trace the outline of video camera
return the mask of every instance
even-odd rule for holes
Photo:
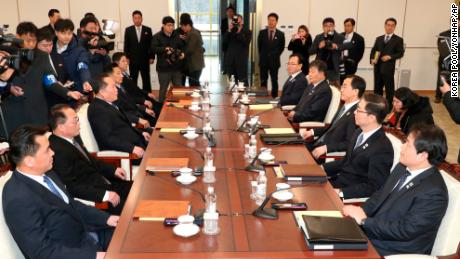
[[[166,59],[169,64],[174,64],[179,61],[181,56],[183,52],[181,50],[177,49],[172,49],[169,51],[167,51],[166,55]]]
[[[438,36],[439,40],[438,41],[438,49],[440,57],[442,60],[441,65],[440,76],[444,78],[449,85],[451,84],[451,69],[450,71],[451,63],[451,54],[450,43],[451,39],[450,37],[446,37]],[[441,87],[443,83],[441,79],[438,79]]]
[[[0,29],[0,51],[10,54],[6,56],[0,57],[0,63],[4,63],[0,68],[0,73],[6,72],[6,69],[11,68],[16,70],[20,69],[22,61],[27,61],[32,62],[34,57],[34,50],[26,49],[21,47],[23,40],[15,37],[15,35],[11,34],[5,34],[6,30],[8,29],[9,25],[5,24]]]
[[[326,36],[325,39],[325,48],[329,50],[332,50],[333,48],[333,43],[334,31],[329,31]]]
[[[86,31],[81,31],[81,33],[87,35],[88,39],[84,42],[84,46],[88,49],[104,49],[108,51],[114,50],[114,42],[110,41],[108,41],[103,37],[108,35],[105,35],[101,32],[97,33]],[[96,45],[92,45],[88,42],[95,38],[98,38],[97,41]],[[115,35],[113,35],[114,39]]]

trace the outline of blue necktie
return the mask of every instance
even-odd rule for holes
[[[354,148],[355,149],[361,145],[362,145],[363,139],[364,138],[363,133],[361,133],[358,138],[356,144]]]
[[[406,170],[401,176],[397,184],[393,189],[393,192],[395,192],[399,191],[405,182],[408,176],[409,177],[411,175],[409,171]]]
[[[64,201],[64,199],[55,186],[51,180],[48,176],[44,175],[43,177],[44,181],[47,185],[49,188],[49,189],[51,192],[62,200]]]

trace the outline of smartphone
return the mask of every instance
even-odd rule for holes
[[[306,210],[307,208],[307,207],[306,203],[272,203],[272,208],[278,210]]]

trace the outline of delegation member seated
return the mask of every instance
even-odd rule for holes
[[[355,111],[355,120],[356,124],[359,128],[354,133],[350,141],[346,152],[346,156],[341,160],[325,163],[323,167],[329,177],[331,183],[340,197],[347,199],[350,198],[369,197],[383,186],[389,175],[393,161],[394,154],[392,145],[390,141],[387,137],[382,127],[382,123],[388,111],[386,100],[381,96],[373,94],[365,94],[361,99]]]
[[[104,73],[95,81],[93,86],[96,97],[91,103],[88,108],[88,118],[95,138],[101,150],[112,150],[126,152],[135,154],[140,158],[143,156],[147,143],[150,138],[150,134],[142,131],[133,127],[124,112],[113,103],[117,100],[118,91],[114,81],[110,75]],[[135,163],[140,163],[140,159],[138,159]]]
[[[304,92],[307,87],[308,83],[305,76],[302,72],[303,62],[302,57],[298,54],[292,54],[289,58],[287,65],[287,71],[289,76],[282,89],[282,93],[279,102],[280,106],[291,105],[297,105]]]
[[[322,60],[316,60],[310,63],[309,74],[310,84],[306,87],[300,100],[294,109],[288,115],[288,119],[297,123],[305,121],[323,121],[327,113],[332,97],[332,92],[326,78],[327,65]]]
[[[49,144],[45,129],[28,126],[21,126],[12,133],[10,140],[10,158],[16,167],[11,177],[5,185],[2,199],[4,216],[9,229],[15,241],[26,258],[67,258],[71,259],[90,258],[103,258],[113,232],[113,228],[117,225],[119,217],[110,215],[93,207],[75,201],[57,175],[51,171],[54,153]]]
[[[305,139],[316,136],[319,137],[316,141],[307,143],[307,148],[311,151],[314,158],[318,161],[320,157],[328,152],[336,152],[345,151],[349,145],[351,138],[357,127],[355,123],[355,111],[358,105],[359,100],[363,95],[366,88],[366,83],[364,79],[356,75],[349,75],[344,81],[341,87],[341,101],[343,101],[343,105],[334,116],[330,126],[327,128],[311,129],[302,133],[302,137]]]
[[[355,219],[358,224],[362,225],[362,228],[378,252],[383,256],[394,254],[430,254],[440,225],[448,205],[448,193],[446,185],[436,166],[443,161],[447,153],[447,146],[446,137],[442,129],[434,125],[425,125],[417,124],[410,130],[407,140],[402,146],[400,157],[400,162],[393,171],[383,187],[366,201],[361,207],[349,205],[343,207],[343,214]]]
[[[84,146],[80,138],[80,125],[78,116],[74,110],[70,106],[63,104],[58,104],[53,107],[50,112],[50,127],[53,133],[49,138],[51,148],[55,153],[53,161],[53,171],[55,171],[66,186],[70,194],[75,197],[96,202],[109,202],[108,212],[113,214],[120,215],[127,197],[131,188],[132,182],[126,180],[126,172],[122,169],[96,159],[90,155]]]

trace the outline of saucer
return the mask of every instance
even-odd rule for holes
[[[286,191],[280,191],[273,193],[272,197],[278,200],[283,202],[291,199],[295,196],[294,195],[292,192]]]
[[[193,176],[183,176],[181,175],[176,178],[177,181],[184,185],[188,185],[196,181],[197,178],[196,177],[192,175]]]
[[[251,103],[250,102],[250,100],[248,99],[240,99],[240,103],[247,104]]]
[[[183,135],[186,139],[191,140],[197,139],[196,138],[200,135],[196,133],[192,135],[192,134],[187,133]]]
[[[275,156],[271,154],[267,155],[260,154],[262,155],[259,155],[258,159],[262,161],[263,162],[269,162],[273,160],[274,160]]]
[[[193,92],[195,93],[191,94],[191,97],[196,98],[198,98],[202,96],[198,93]]]
[[[237,89],[239,91],[245,91],[246,87],[243,86],[243,87],[238,86]]]
[[[182,237],[190,237],[195,235],[199,233],[200,229],[197,225],[193,224],[177,224],[173,229],[174,234],[175,234]]]

